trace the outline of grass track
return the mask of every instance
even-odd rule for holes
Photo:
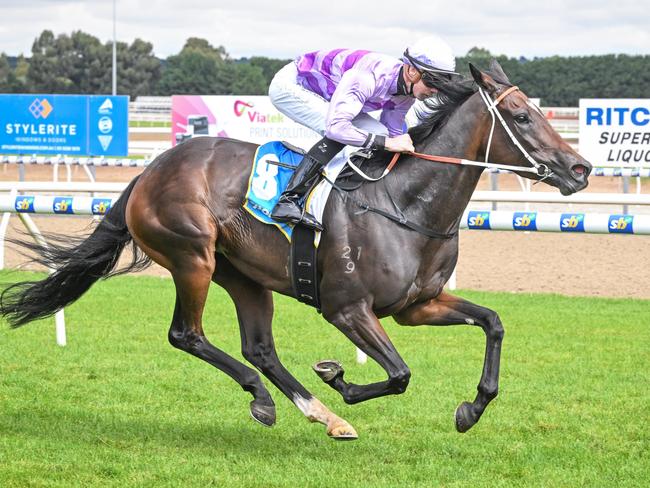
[[[0,323],[0,486],[237,486],[254,487],[307,486],[384,487],[427,486],[649,486],[650,479],[650,301],[570,298],[560,296],[461,292],[462,296],[499,311],[505,327],[500,395],[469,434],[455,433],[452,412],[461,401],[473,399],[482,366],[485,339],[480,329],[471,327],[405,328],[385,319],[386,329],[413,372],[407,393],[349,407],[311,372],[310,365],[321,358],[342,359],[349,380],[359,383],[377,381],[385,376],[375,364],[355,365],[353,345],[311,310],[283,297],[276,297],[275,337],[280,357],[289,370],[329,407],[352,423],[361,435],[358,441],[340,444],[326,438],[323,426],[308,423],[296,408],[271,385],[278,412],[278,424],[267,430],[248,417],[249,396],[227,377],[206,364],[167,345],[166,335],[172,312],[174,292],[171,280],[146,277],[119,277],[98,284],[66,313],[69,345],[63,349],[55,345],[52,319],[11,330]],[[241,358],[234,308],[223,291],[214,287],[206,310],[205,329],[212,341],[237,358]],[[33,276],[22,273],[0,273],[2,282]]]

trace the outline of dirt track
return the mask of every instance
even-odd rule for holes
[[[520,292],[549,292],[565,294],[611,297],[630,297],[650,299],[650,236],[631,236],[474,231],[462,231],[460,258],[457,270],[458,288]],[[37,216],[33,218],[41,231],[76,232],[86,230],[93,219],[82,217]],[[97,168],[97,181],[127,181],[142,170],[134,168]],[[620,179],[608,178],[593,178],[589,190],[598,192],[619,191]],[[26,167],[26,180],[52,180],[52,169],[48,167]],[[0,181],[18,181],[16,166],[3,165],[0,169]],[[26,262],[15,250],[7,249],[5,259],[6,267],[15,267]],[[15,236],[22,227],[17,217],[12,215],[9,236]],[[503,176],[500,180],[500,189],[513,189],[517,186],[515,181]],[[73,168],[73,180],[87,181],[82,168]],[[164,276],[169,274],[164,269],[154,266],[144,273]],[[479,189],[487,189],[487,181],[482,181]],[[65,179],[65,170],[59,172],[60,179]],[[648,193],[647,182],[642,191]],[[612,208],[612,212],[620,212],[620,208]],[[600,209],[603,213],[609,209]]]

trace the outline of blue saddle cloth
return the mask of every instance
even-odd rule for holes
[[[291,149],[279,141],[272,141],[260,146],[257,150],[254,159],[245,200],[243,206],[247,211],[260,221],[277,226],[287,239],[291,240],[293,225],[276,222],[271,217],[271,212],[282,192],[286,187],[295,169],[303,159],[303,155]]]

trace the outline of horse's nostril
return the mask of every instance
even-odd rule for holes
[[[581,164],[578,164],[571,167],[571,170],[574,176],[578,178],[582,178],[586,176],[587,175],[589,171],[588,171],[587,167]]]

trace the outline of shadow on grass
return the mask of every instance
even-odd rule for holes
[[[102,446],[114,449],[132,449],[145,448],[153,451],[178,450],[196,451],[226,452],[250,456],[257,452],[268,455],[271,448],[274,457],[293,456],[298,446],[311,446],[319,451],[325,443],[336,442],[327,438],[324,425],[310,423],[299,415],[287,415],[281,426],[267,428],[240,414],[236,414],[219,421],[212,412],[203,419],[179,414],[177,422],[169,418],[162,420],[146,416],[127,418],[120,414],[107,413],[95,414],[76,409],[55,409],[35,404],[20,411],[20,418],[13,415],[0,415],[0,422],[4,424],[2,434],[36,444],[48,444],[54,440],[64,449],[68,446],[86,447],[92,449]]]

